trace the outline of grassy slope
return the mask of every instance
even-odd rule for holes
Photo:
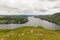
[[[16,29],[10,30],[6,31],[8,30],[0,30],[0,40],[60,40],[60,34],[56,32],[44,29],[39,27],[40,28],[36,27],[29,27],[31,26],[27,27],[17,28]]]

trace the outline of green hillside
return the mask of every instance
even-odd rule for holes
[[[57,23],[55,24],[60,25],[60,12],[59,12],[57,13],[56,13],[48,17],[46,17],[46,20],[51,21],[49,22]]]
[[[45,20],[46,20],[50,22],[52,22],[58,25],[60,25],[60,12],[56,13],[52,15],[45,15],[37,17],[42,19]]]
[[[53,31],[44,29],[39,26],[39,27],[26,26],[23,27],[10,30],[0,30],[0,40],[60,40],[60,33]]]

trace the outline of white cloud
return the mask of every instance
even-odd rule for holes
[[[59,3],[60,5],[60,0],[0,0],[0,15],[34,15],[47,14],[52,14],[56,12],[60,12],[60,7]]]

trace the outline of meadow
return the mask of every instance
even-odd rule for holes
[[[12,29],[11,30],[7,29],[6,30],[0,29],[0,40],[60,40],[60,33],[59,33],[55,31],[45,29],[40,26],[36,27],[30,26],[23,26],[23,27]]]

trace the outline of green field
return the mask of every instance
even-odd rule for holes
[[[24,27],[12,29],[10,30],[6,29],[8,30],[4,30],[0,29],[0,40],[60,40],[60,33],[56,32],[57,31],[48,30],[41,28],[41,26],[36,27],[30,26],[24,26]]]

